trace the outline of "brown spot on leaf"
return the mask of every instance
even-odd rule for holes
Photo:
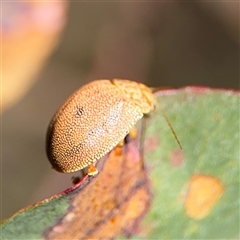
[[[151,195],[149,187],[148,180],[146,173],[142,167],[136,141],[132,141],[123,147],[122,154],[119,155],[119,149],[111,151],[102,169],[96,177],[92,178],[86,178],[85,182],[89,181],[84,187],[78,188],[74,191],[74,195],[69,209],[65,216],[59,220],[57,224],[47,231],[43,236],[47,239],[111,239],[124,234],[126,237],[130,237],[137,231],[139,223],[149,208],[151,200]],[[66,231],[58,231],[64,229]]]
[[[195,175],[190,179],[188,192],[186,197],[184,206],[186,213],[189,217],[198,220],[196,219],[201,219],[207,216],[216,204],[223,194],[224,190],[224,186],[222,184],[219,179],[210,176],[200,175]]]
[[[173,167],[177,168],[181,167],[184,162],[183,153],[184,152],[180,150],[176,150],[174,151],[173,151],[170,157],[170,162]]]
[[[160,144],[159,138],[156,136],[150,136],[152,137],[148,137],[145,141],[144,148],[146,152],[151,152],[155,151],[159,146]]]

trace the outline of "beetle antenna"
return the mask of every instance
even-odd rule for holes
[[[182,150],[182,147],[180,142],[176,134],[176,133],[173,128],[171,124],[164,111],[163,110],[163,109],[160,104],[161,103],[155,102],[155,104],[159,109],[161,112],[161,113],[166,121],[171,131],[174,136],[174,137],[178,144],[181,150]]]

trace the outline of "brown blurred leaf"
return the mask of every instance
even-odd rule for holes
[[[35,80],[37,75],[42,68],[47,59],[56,47],[58,45],[60,36],[66,21],[68,4],[64,2],[35,2],[31,1],[25,2],[17,1],[19,2],[7,2],[3,3],[3,9],[2,25],[4,26],[2,30],[2,52],[1,54],[3,63],[2,64],[2,96],[3,102],[0,111],[1,112],[15,104],[30,88]]]

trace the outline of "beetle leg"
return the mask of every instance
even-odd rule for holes
[[[132,126],[134,127],[130,130],[129,135],[132,139],[136,140],[138,136],[137,126],[136,128],[136,126]]]
[[[95,166],[95,163],[91,163],[88,167],[88,173],[86,173],[90,176],[93,176],[98,174],[98,170]]]
[[[120,155],[122,154],[124,144],[124,140],[122,140],[122,142],[121,140],[115,148],[114,147],[115,154],[119,156]]]

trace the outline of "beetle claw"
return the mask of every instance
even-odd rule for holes
[[[88,173],[86,173],[90,176],[94,176],[98,174],[98,169],[96,168],[94,163],[93,163],[89,165],[88,169]]]

